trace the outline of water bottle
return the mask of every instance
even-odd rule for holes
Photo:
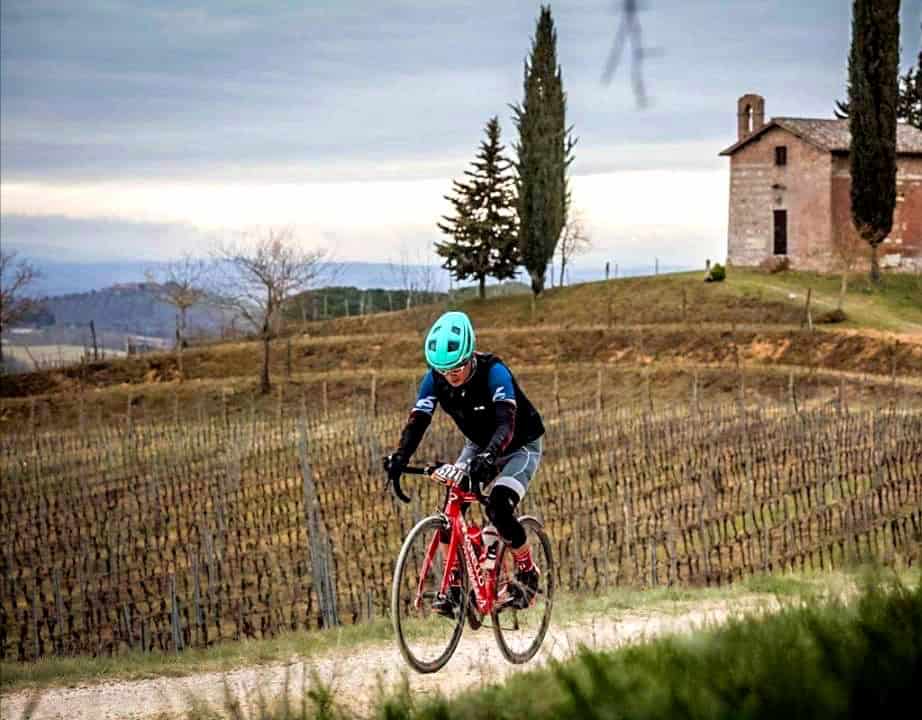
[[[484,570],[492,570],[495,566],[499,545],[501,538],[496,528],[491,524],[484,527],[481,534],[481,539],[484,549],[481,565]]]

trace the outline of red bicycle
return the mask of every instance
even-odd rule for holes
[[[520,517],[541,579],[536,592],[531,593],[515,580],[515,565],[501,538],[495,557],[486,553],[480,527],[466,518],[461,508],[476,501],[486,502],[482,493],[467,490],[468,478],[463,468],[445,464],[405,468],[404,474],[426,475],[449,488],[444,510],[420,520],[408,534],[397,558],[392,587],[392,617],[399,648],[407,663],[420,673],[436,672],[446,664],[458,646],[466,620],[473,630],[479,629],[488,615],[498,645],[503,656],[512,663],[524,663],[531,659],[541,646],[550,622],[554,589],[554,568],[550,539],[539,521],[531,516]],[[451,613],[438,612],[432,608],[433,600],[450,598]],[[523,597],[528,599],[528,607],[520,609]]]

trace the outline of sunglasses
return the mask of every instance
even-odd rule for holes
[[[448,370],[437,370],[438,373],[443,376],[459,374],[467,368],[470,364],[470,360],[468,360],[455,367]]]

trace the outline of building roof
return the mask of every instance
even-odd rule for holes
[[[728,156],[774,127],[783,129],[820,149],[835,153],[849,153],[850,141],[849,121],[845,119],[841,120],[779,117],[772,119],[750,135],[720,152],[719,155]],[[922,155],[922,130],[905,123],[897,123],[897,154]]]

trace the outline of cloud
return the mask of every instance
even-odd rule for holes
[[[180,182],[47,184],[30,182],[0,184],[0,202],[7,213],[36,218],[51,215],[76,221],[105,221],[155,227],[159,225],[190,229],[196,243],[256,226],[289,225],[298,228],[305,241],[316,246],[333,246],[340,260],[385,260],[395,257],[404,243],[428,246],[441,236],[434,223],[451,208],[443,196],[451,187],[450,178],[406,181],[230,184]],[[581,209],[601,253],[614,238],[621,250],[634,247],[630,238],[639,238],[634,256],[646,254],[652,240],[687,242],[693,236],[726,238],[727,171],[716,170],[628,171],[582,175],[571,179],[574,205]],[[119,247],[169,257],[183,241],[168,233],[152,247],[143,234],[132,240],[130,236],[121,239]],[[85,251],[99,251],[113,239],[104,233],[81,244]],[[684,256],[695,257],[705,251],[690,246]]]
[[[429,244],[439,236],[434,223],[448,208],[443,196],[472,160],[488,117],[499,115],[506,146],[513,145],[514,129],[508,105],[521,99],[523,62],[530,46],[538,10],[535,2],[437,2],[409,0],[229,4],[220,0],[127,2],[120,0],[4,0],[0,6],[0,127],[2,212],[37,218],[56,215],[72,225],[81,252],[105,252],[102,238],[113,238],[124,252],[173,252],[174,235],[131,231],[143,227],[181,228],[202,244],[212,235],[255,224],[296,224],[311,242],[334,244],[345,258],[388,258],[404,243]],[[769,115],[830,116],[834,100],[844,96],[850,29],[849,2],[770,3],[759,0],[648,0],[641,15],[644,46],[663,51],[648,57],[643,69],[652,106],[636,110],[626,59],[609,87],[598,82],[619,19],[616,0],[575,0],[553,8],[570,119],[579,138],[573,170],[574,203],[584,208],[599,245],[596,252],[646,256],[653,247],[680,255],[717,254],[726,236],[727,165],[716,153],[734,140],[736,99],[747,90],[765,95]],[[918,3],[903,3],[903,64],[917,53]],[[80,223],[105,223],[97,234],[79,234]],[[58,223],[52,233],[58,239],[68,235]]]
[[[507,105],[521,98],[522,63],[528,51],[537,10],[533,3],[358,2],[230,5],[226,3],[122,2],[7,2],[2,3],[2,139],[4,180],[97,180],[109,178],[173,178],[250,180],[273,171],[279,181],[344,179],[338,172],[323,179],[316,169],[345,164],[354,178],[385,179],[397,176],[391,167],[413,166],[473,152],[486,118],[498,113],[509,139],[513,130]],[[642,16],[645,44],[665,51],[644,65],[653,105],[644,113],[636,112],[625,63],[612,86],[602,88],[598,79],[618,20],[613,0],[567,4],[554,9],[570,117],[581,139],[580,160],[609,145],[693,142],[732,133],[735,98],[752,88],[766,95],[772,114],[829,114],[832,101],[842,93],[848,42],[848,9],[836,0],[777,9],[760,2],[650,2]],[[749,27],[759,27],[760,43],[754,45]],[[592,172],[605,170],[590,160]]]

